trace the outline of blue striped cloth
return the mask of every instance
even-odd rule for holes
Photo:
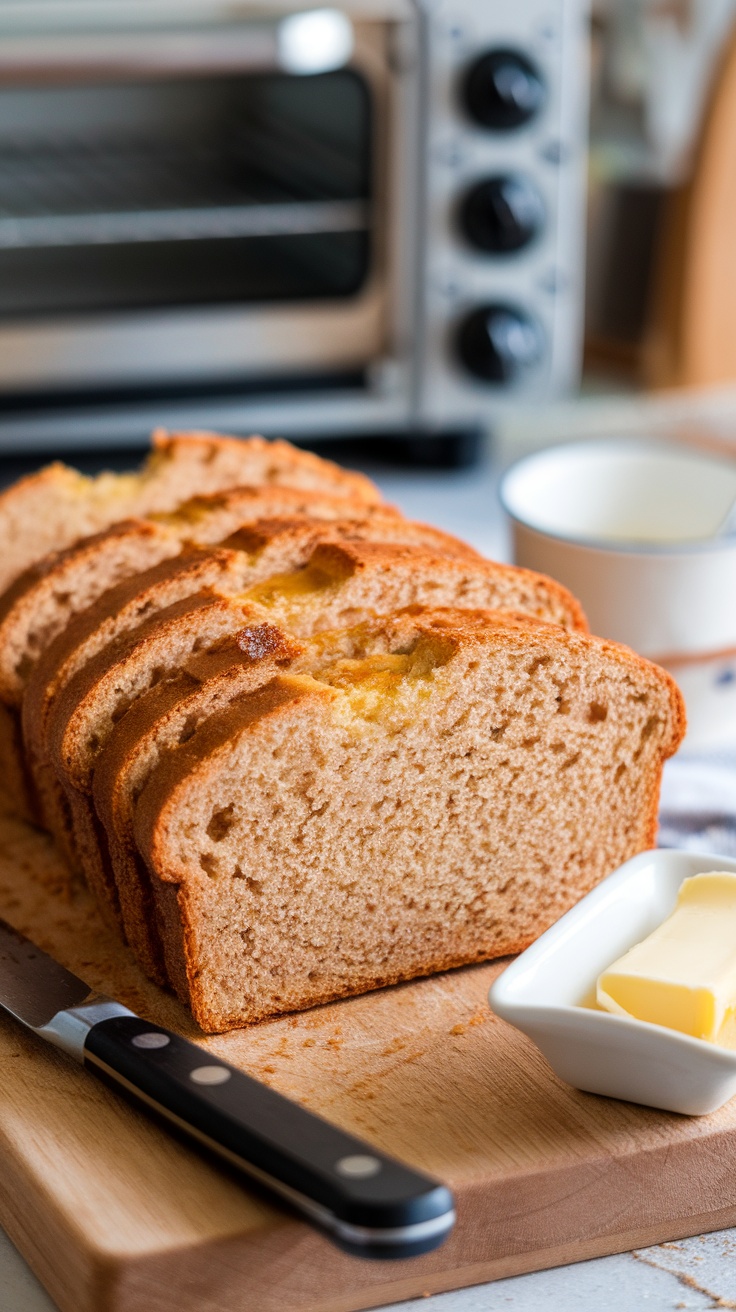
[[[683,754],[666,763],[663,781],[660,812],[659,846],[718,854],[736,859],[736,748],[706,755]]]

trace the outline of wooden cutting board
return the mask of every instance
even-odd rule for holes
[[[736,1101],[709,1117],[690,1119],[578,1093],[557,1080],[531,1043],[489,1013],[486,993],[499,965],[469,968],[214,1038],[203,1038],[179,1004],[147,982],[99,919],[87,892],[70,882],[45,835],[0,815],[0,914],[99,990],[110,993],[152,1021],[178,1030],[207,1049],[370,1141],[445,1180],[457,1194],[459,1219],[453,1236],[436,1253],[395,1263],[349,1258],[306,1225],[207,1161],[95,1081],[79,1067],[9,1021],[0,1021],[0,1220],[64,1312],[345,1312],[728,1226],[736,1221]]]

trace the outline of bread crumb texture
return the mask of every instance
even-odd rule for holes
[[[138,836],[155,876],[176,884],[189,994],[197,1020],[207,1029],[221,1029],[447,967],[521,950],[617,864],[653,843],[661,763],[679,741],[681,708],[674,685],[655,668],[610,643],[488,613],[468,625],[438,616],[371,636],[367,628],[331,642],[354,650],[333,657],[328,640],[309,670],[278,677],[206,723],[145,789],[138,810]]]

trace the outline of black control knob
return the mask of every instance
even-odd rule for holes
[[[511,174],[493,177],[475,186],[467,195],[461,208],[461,221],[464,232],[473,245],[486,252],[497,254],[513,253],[527,246],[544,229],[545,209],[542,197],[534,182],[524,174]]]
[[[495,130],[504,131],[516,129],[528,122],[541,110],[546,94],[543,80],[539,71],[527,57],[511,49],[495,49],[480,57],[470,68],[465,83],[465,103],[470,114],[481,126]]]
[[[541,360],[544,349],[544,342],[541,328],[537,322],[517,307],[501,303],[483,305],[468,315],[460,325],[457,342],[458,353],[466,368],[478,378],[491,383],[511,384]]]

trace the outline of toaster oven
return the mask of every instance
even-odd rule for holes
[[[132,443],[157,424],[305,436],[403,434],[414,437],[470,434],[513,398],[543,397],[575,382],[580,362],[587,39],[585,0],[343,0],[337,8],[309,8],[289,0],[5,0],[0,9],[0,450]]]

